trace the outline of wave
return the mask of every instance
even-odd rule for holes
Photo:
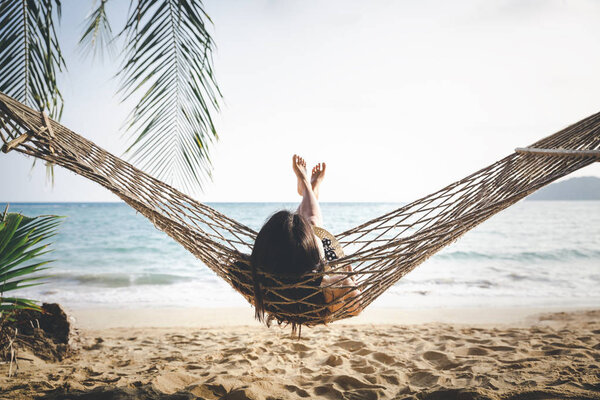
[[[495,260],[526,261],[546,260],[555,261],[568,261],[578,259],[600,259],[600,250],[580,249],[557,249],[549,251],[528,251],[511,253],[507,252],[497,253],[484,253],[472,251],[454,251],[442,253],[435,256],[438,260]]]
[[[116,288],[133,286],[156,285],[169,285],[182,282],[189,281],[190,278],[186,276],[167,274],[136,274],[114,273],[80,274],[73,273],[61,273],[52,275],[51,279],[55,281],[61,281],[73,284],[78,284],[90,286]]]
[[[465,287],[487,289],[498,286],[498,283],[487,279],[457,279],[453,278],[431,279],[425,279],[416,281],[408,278],[405,278],[396,283],[396,287],[403,287],[403,291],[407,287],[419,286],[415,293],[423,294],[423,288],[427,288],[430,289],[436,287],[459,287],[463,288]]]

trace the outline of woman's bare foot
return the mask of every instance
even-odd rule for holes
[[[318,200],[319,197],[319,189],[320,185],[324,178],[325,174],[326,167],[326,163],[323,162],[318,164],[313,167],[311,177],[311,186],[315,195]]]
[[[293,170],[297,178],[298,182],[297,186],[298,194],[302,197],[305,189],[305,188],[309,188],[310,183],[309,183],[307,175],[306,163],[304,159],[299,156],[294,154],[293,159]]]

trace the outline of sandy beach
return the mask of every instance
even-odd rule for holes
[[[163,310],[81,310],[71,313],[75,330],[72,340],[73,354],[60,362],[47,362],[21,350],[17,376],[9,377],[6,363],[0,366],[0,398],[99,399],[153,398],[158,399],[288,399],[311,398],[348,399],[600,399],[600,310],[585,309],[564,311],[524,309],[409,310],[375,309],[353,320],[315,328],[304,328],[300,339],[290,336],[290,328],[266,328],[253,321],[248,309]]]

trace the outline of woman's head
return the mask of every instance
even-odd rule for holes
[[[305,218],[298,214],[283,210],[276,213],[264,224],[257,236],[251,257],[252,264],[262,271],[282,275],[294,275],[298,276],[314,269],[320,263],[320,255],[312,228]]]
[[[276,213],[264,224],[257,236],[251,256],[251,264],[254,276],[256,316],[261,321],[264,315],[263,295],[258,271],[290,278],[299,277],[308,272],[322,269],[322,262],[319,249],[310,223],[300,215],[283,210]],[[286,294],[286,297],[293,297],[302,298],[306,296],[306,289],[297,289]],[[294,305],[290,305],[287,309],[291,312]]]

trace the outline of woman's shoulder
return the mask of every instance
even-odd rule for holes
[[[325,274],[322,279],[321,286],[326,288],[327,287],[353,286],[356,286],[352,278],[348,275],[335,273]]]

